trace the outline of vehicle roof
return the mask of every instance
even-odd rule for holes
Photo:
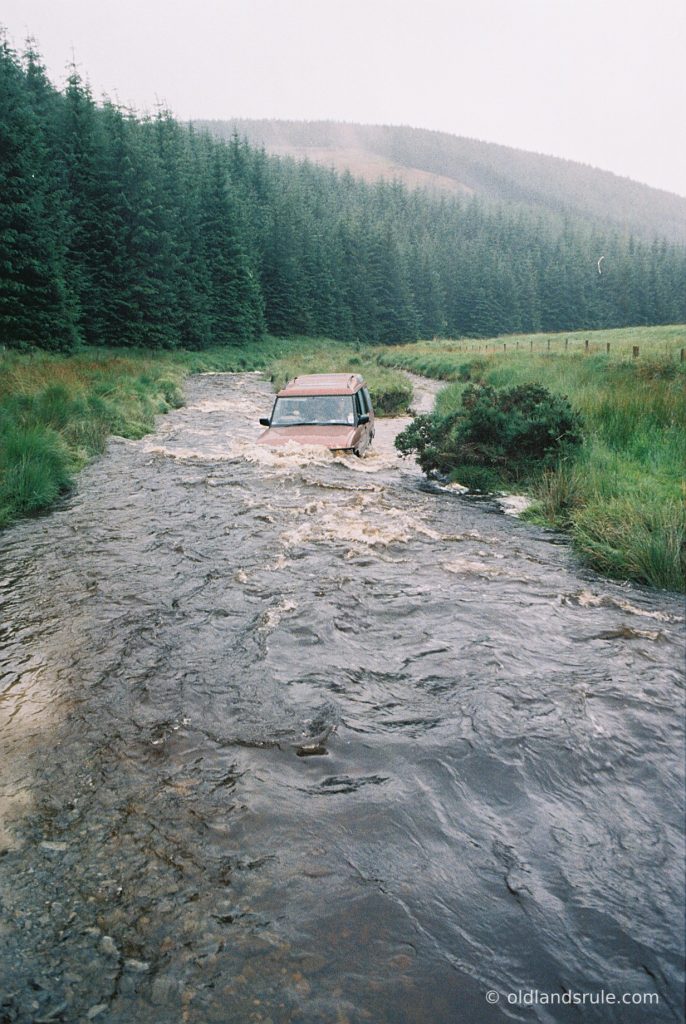
[[[330,374],[323,374],[301,375],[289,381],[282,390],[278,391],[278,397],[320,395],[340,395],[353,394],[365,386],[365,380],[358,374],[332,373]]]

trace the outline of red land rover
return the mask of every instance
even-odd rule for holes
[[[361,457],[370,445],[374,436],[374,415],[368,390],[363,378],[357,374],[336,373],[298,376],[292,380],[277,394],[270,418],[260,418],[260,424],[268,428],[259,437],[257,443],[273,446],[281,446],[293,441],[303,445],[321,445],[332,450],[351,452]]]

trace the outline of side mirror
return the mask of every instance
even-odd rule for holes
[[[367,424],[370,420],[370,416],[367,414],[363,414],[358,417],[358,425]]]
[[[265,417],[261,417],[259,421],[260,425],[267,427],[271,426],[270,425],[270,419]]]

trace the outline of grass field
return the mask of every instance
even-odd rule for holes
[[[535,381],[567,397],[583,416],[586,439],[579,458],[548,470],[529,487],[536,502],[529,516],[570,531],[577,550],[590,565],[605,574],[672,590],[684,590],[683,548],[686,531],[683,497],[683,474],[686,432],[686,365],[680,361],[680,351],[686,344],[686,327],[679,325],[611,331],[511,337],[477,341],[429,341],[386,350],[378,356],[382,363],[454,382],[440,394],[437,409],[443,416],[459,407],[465,383],[476,380],[503,387]],[[638,358],[633,356],[634,345],[639,347]]]
[[[379,358],[384,365],[400,365],[419,373],[439,379],[458,380],[459,367],[465,359],[478,355],[482,356],[553,357],[557,356],[602,355],[610,361],[623,361],[634,357],[634,349],[638,348],[638,360],[680,361],[681,350],[686,348],[686,325],[667,325],[655,327],[635,327],[619,329],[541,334],[506,335],[488,339],[435,339],[391,348]]]
[[[376,406],[382,415],[406,410],[413,392],[402,373],[380,367],[374,357],[365,356],[354,347],[322,339],[280,339],[268,337],[250,349],[224,348],[201,352],[156,352],[132,350],[90,350],[66,357],[42,352],[27,354],[0,351],[0,528],[20,516],[47,509],[72,485],[75,473],[92,457],[102,451],[110,434],[137,439],[153,429],[155,416],[183,404],[182,381],[190,372],[264,370],[278,385],[296,373],[339,370],[365,374]]]

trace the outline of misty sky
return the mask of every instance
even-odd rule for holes
[[[145,111],[163,100],[179,118],[271,117],[297,119],[330,119],[432,128],[585,162],[686,196],[686,0],[361,0],[2,0],[0,19],[18,49],[28,33],[36,38],[53,80],[62,87],[72,52],[98,99],[103,93]]]

